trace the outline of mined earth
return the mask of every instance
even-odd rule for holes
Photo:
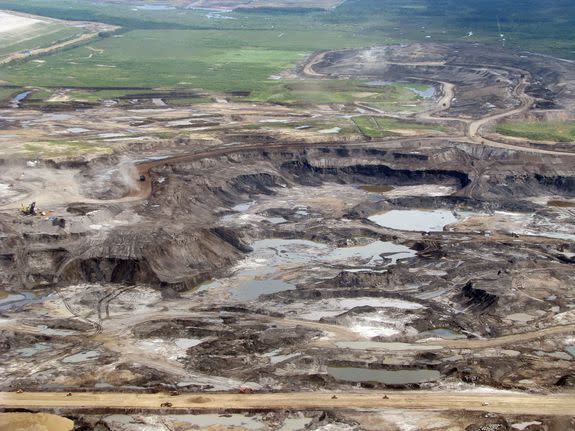
[[[573,147],[504,140],[493,132],[497,120],[558,111],[569,118],[575,111],[573,64],[532,54],[494,50],[483,46],[429,44],[317,53],[301,66],[301,78],[349,77],[373,80],[425,82],[437,88],[433,106],[423,113],[405,114],[401,119],[446,125],[446,136],[395,137],[371,140],[266,132],[237,134],[215,130],[200,137],[187,128],[173,138],[125,138],[107,153],[33,160],[14,156],[4,158],[0,175],[0,315],[1,391],[24,393],[0,396],[0,404],[9,408],[54,409],[75,420],[77,429],[263,429],[382,430],[408,423],[415,429],[494,429],[555,430],[573,428],[575,337],[575,154]],[[56,115],[15,108],[2,110],[3,128],[31,136],[62,123],[90,130],[101,113],[98,134],[117,133],[117,124],[124,122],[145,135],[147,126],[217,114],[218,104],[208,104],[195,112],[167,108],[132,110],[103,106]],[[215,392],[298,392],[309,404],[282,400],[282,410],[263,396],[248,407],[232,397],[228,409],[249,410],[254,414],[216,415],[227,408],[210,404]],[[106,399],[106,392],[174,392],[174,400],[127,398],[130,409],[156,410],[142,417]],[[252,105],[225,104],[217,121],[233,115],[240,121],[254,115]],[[372,412],[360,397],[375,392],[398,404]],[[308,108],[272,107],[269,116],[311,115]],[[103,394],[85,394],[81,409],[66,403],[84,390]],[[37,201],[36,215],[22,215],[19,205]],[[411,394],[429,397],[429,410],[410,401]],[[554,409],[544,407],[545,393],[560,397]],[[329,118],[342,115],[338,107],[324,107],[321,114]],[[337,404],[338,396],[348,395],[356,410]],[[36,397],[28,391],[64,392],[51,398]],[[532,403],[521,407],[523,393],[535,394]],[[329,394],[329,399],[313,405],[314,394]],[[354,106],[363,115],[369,107]]]

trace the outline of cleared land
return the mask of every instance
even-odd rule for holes
[[[26,16],[4,11],[0,11],[0,61],[4,60],[15,52],[28,51],[41,48],[45,48],[62,41],[82,35],[87,31],[84,28],[72,27],[63,23],[43,18]]]
[[[497,133],[508,136],[523,138],[531,140],[542,141],[571,142],[575,141],[575,122],[571,121],[567,122],[559,121],[507,121],[498,124],[496,128]]]
[[[113,31],[116,27],[98,23],[84,22],[69,22],[43,17],[32,16],[6,11],[0,11],[0,65],[6,65],[18,60],[24,60],[35,56],[47,54],[58,49],[63,49],[96,37],[101,31]],[[44,63],[33,63],[37,66]]]
[[[392,118],[388,118],[371,116],[360,116],[352,118],[355,124],[365,136],[373,138],[380,138],[397,135],[398,132],[419,130],[420,131],[445,131],[444,127],[437,125],[403,121]]]

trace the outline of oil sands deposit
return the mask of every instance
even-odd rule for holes
[[[560,1],[535,1],[520,12],[514,2],[399,0],[156,1],[0,0],[0,431],[243,431],[448,431],[559,431],[575,429],[575,49],[575,8]]]

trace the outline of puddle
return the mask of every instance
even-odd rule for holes
[[[42,343],[37,343],[31,346],[32,347],[23,348],[16,350],[16,353],[22,357],[27,357],[25,358],[31,357],[39,353],[46,351],[51,350],[51,347],[49,345]]]
[[[174,344],[175,343],[177,347],[188,350],[186,349],[193,347],[194,347],[200,344],[204,341],[203,339],[189,338],[179,338],[174,340]]]
[[[0,413],[0,431],[70,431],[74,428],[74,423],[72,420],[56,415],[44,413]]]
[[[446,225],[456,222],[459,219],[449,210],[392,210],[387,212],[369,217],[369,220],[383,227],[399,230],[412,231],[441,232]]]
[[[11,99],[10,104],[12,108],[16,108],[20,107],[21,102],[27,98],[32,92],[33,91],[26,91],[16,95],[16,96]]]
[[[354,367],[328,367],[328,374],[338,380],[342,381],[359,383],[364,382],[374,382],[386,384],[412,384],[436,381],[440,379],[441,375],[439,371],[435,370],[420,369],[398,370],[392,370],[370,369]]]
[[[571,346],[567,346],[565,349],[565,351],[575,358],[575,345]]]
[[[436,93],[435,89],[432,85],[424,90],[416,89],[418,88],[408,87],[410,91],[411,91],[420,97],[424,98],[425,99],[430,99],[434,97]]]
[[[392,351],[415,351],[422,350],[420,351],[440,350],[443,348],[440,346],[394,342],[385,342],[363,341],[344,341],[342,342],[336,342],[337,347],[358,350]]]
[[[362,185],[358,187],[366,192],[377,193],[385,193],[394,190],[394,186],[384,185]]]
[[[79,363],[87,361],[98,358],[101,354],[97,351],[92,350],[90,351],[86,351],[82,352],[66,357],[62,360],[62,362],[67,363]]]
[[[20,292],[16,293],[8,292],[2,292],[2,295],[0,297],[0,311],[11,310],[19,308],[25,305],[30,304],[36,303],[42,301],[37,296],[30,292]]]
[[[203,414],[201,415],[186,415],[168,416],[166,417],[175,422],[183,423],[192,425],[201,429],[212,427],[237,427],[248,430],[257,430],[268,429],[257,417],[250,417],[238,414],[226,415],[225,416],[216,414]]]
[[[466,339],[467,337],[466,335],[455,332],[447,328],[439,328],[431,330],[420,333],[426,337],[436,337],[444,339]]]
[[[313,421],[309,418],[286,418],[282,426],[276,431],[298,431],[303,430]]]
[[[289,290],[293,290],[297,287],[289,283],[279,280],[275,280],[252,280],[244,282],[241,282],[238,288],[232,291],[232,297],[237,300],[244,301],[256,299],[261,295],[276,293]]]

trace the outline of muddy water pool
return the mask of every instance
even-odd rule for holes
[[[328,367],[328,374],[338,380],[342,381],[359,383],[364,382],[374,382],[386,384],[413,384],[436,381],[440,379],[441,375],[439,371],[423,369],[394,370],[371,369],[355,367]]]
[[[365,244],[349,247],[332,247],[327,245],[306,240],[281,239],[274,238],[256,241],[250,245],[254,249],[248,257],[236,265],[231,276],[226,278],[215,280],[200,287],[197,292],[203,292],[213,289],[227,290],[231,299],[238,301],[251,301],[262,295],[271,294],[296,289],[296,284],[285,277],[302,267],[307,271],[317,268],[328,268],[334,265],[355,266],[365,269],[396,264],[398,260],[410,258],[415,256],[415,252],[407,247],[390,242],[378,241],[372,241]]]

